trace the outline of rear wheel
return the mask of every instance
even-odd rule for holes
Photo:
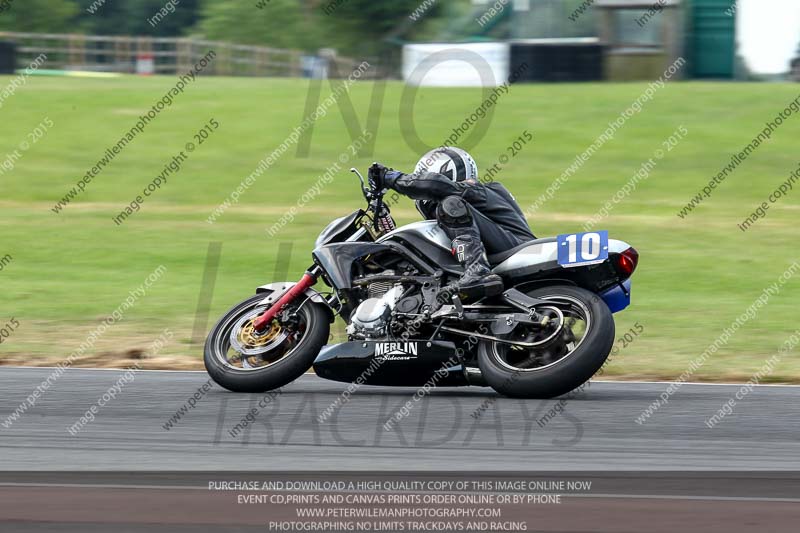
[[[574,286],[553,286],[537,289],[527,294],[532,297],[549,301],[551,305],[537,306],[537,311],[549,319],[546,327],[540,328],[518,326],[516,330],[509,335],[509,339],[538,344],[535,348],[524,348],[491,341],[482,341],[478,348],[478,361],[484,378],[490,386],[503,395],[521,398],[551,398],[565,394],[586,382],[602,367],[612,349],[615,332],[613,316],[605,302],[592,292]]]
[[[268,308],[260,303],[269,295],[262,293],[240,303],[223,316],[210,333],[205,344],[204,357],[205,366],[212,379],[222,387],[235,392],[263,392],[281,387],[293,381],[310,369],[321,348],[326,344],[330,328],[326,311],[321,304],[302,298],[277,316],[264,332],[256,332],[252,323]]]

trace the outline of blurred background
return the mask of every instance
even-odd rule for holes
[[[533,48],[559,44],[577,48],[550,59],[549,72],[537,71],[530,76],[558,81],[601,79],[613,81],[659,75],[667,58],[680,55],[691,61],[687,79],[785,79],[790,75],[800,40],[800,4],[791,0],[459,0],[400,0],[393,2],[358,0],[264,0],[216,2],[199,0],[0,0],[0,25],[4,41],[15,43],[18,66],[47,48],[50,66],[66,69],[131,73],[171,73],[192,56],[186,54],[210,41],[222,41],[232,60],[218,63],[213,73],[242,76],[308,74],[313,61],[327,58],[326,49],[348,57],[381,57],[388,76],[400,76],[403,46],[414,42],[510,44],[512,48]],[[264,48],[279,49],[287,55],[272,60]],[[4,51],[4,64],[7,70],[10,51]]]
[[[711,196],[679,216],[689,202],[800,95],[800,6],[792,0],[257,0],[0,0],[0,327],[5,324],[0,363],[53,365],[85,345],[75,365],[122,366],[135,359],[146,368],[201,368],[201,341],[214,319],[261,284],[298,278],[308,265],[315,238],[330,220],[358,208],[362,201],[348,167],[366,168],[374,160],[410,172],[424,148],[439,146],[496,91],[498,101],[456,141],[514,193],[538,237],[579,231],[662,149],[656,163],[603,217],[599,225],[643,254],[634,282],[634,305],[618,317],[618,333],[643,330],[632,342],[622,341],[607,375],[623,378],[672,378],[680,374],[795,263],[800,196],[790,191],[742,230],[740,225],[800,167],[797,146],[800,120],[790,112],[776,131],[733,170]],[[797,329],[797,285],[789,278],[692,378],[711,381],[746,379]],[[66,196],[150,110],[170,94],[169,103],[67,202]],[[196,147],[158,189],[118,224],[114,221],[190,142]],[[161,264],[167,271],[107,331],[86,340]],[[768,380],[800,382],[800,362],[784,359]],[[400,224],[419,218],[410,201],[401,200],[392,210]],[[299,142],[286,140],[321,105],[325,108]],[[175,335],[156,355],[147,349],[167,328]],[[569,176],[541,203],[539,198],[570,168]],[[534,142],[509,150],[526,130]],[[177,93],[173,87],[191,71],[197,75]],[[353,146],[365,128],[375,142]],[[612,138],[596,143],[614,122]]]

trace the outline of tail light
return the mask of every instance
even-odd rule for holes
[[[639,259],[639,253],[632,247],[629,248],[620,253],[617,257],[617,266],[619,271],[627,277],[631,276],[637,267]]]

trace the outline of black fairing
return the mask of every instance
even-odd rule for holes
[[[440,269],[452,274],[459,275],[463,274],[463,269],[451,253],[423,238],[411,233],[400,233],[387,242],[392,242],[396,241],[403,245],[408,247],[419,256],[425,258],[426,261],[435,268]]]
[[[370,341],[357,341],[325,346],[314,363],[314,370],[318,376],[330,380],[351,383],[361,378],[364,384],[371,385],[420,387],[431,381],[435,374],[442,371],[449,360],[458,361],[455,345],[451,342],[440,341],[428,343],[424,341],[412,341],[418,348],[418,353],[412,358],[400,360],[385,360],[381,363],[374,363],[376,345],[387,343]],[[435,380],[436,386],[464,386],[469,384],[459,361],[446,374]],[[373,372],[368,371],[372,364]]]
[[[506,272],[500,273],[507,286],[513,285],[523,289],[543,284],[553,284],[557,282],[576,285],[596,293],[600,293],[620,283],[620,279],[609,259],[603,263],[576,268],[564,269],[555,261],[528,266]]]
[[[317,240],[317,246],[322,246],[334,242],[340,242],[344,241],[355,233],[358,229],[356,222],[365,214],[363,210],[359,210],[335,222],[331,223],[320,235]]]
[[[338,290],[344,290],[352,288],[352,272],[354,263],[365,256],[391,250],[388,245],[365,242],[343,242],[321,246],[312,252],[312,256],[317,264],[323,268],[332,287]]]

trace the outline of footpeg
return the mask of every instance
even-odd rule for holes
[[[461,300],[458,295],[453,295],[451,299],[452,303],[457,314],[458,318],[463,318],[464,309]]]

